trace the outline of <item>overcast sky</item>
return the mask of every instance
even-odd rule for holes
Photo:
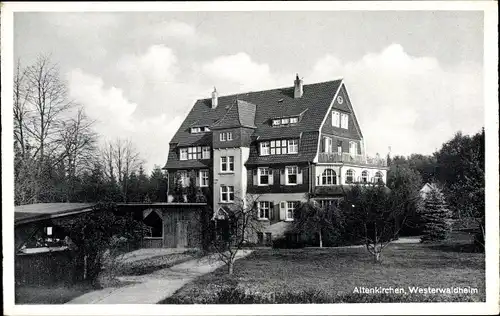
[[[38,53],[51,53],[53,61],[59,64],[62,76],[67,80],[72,99],[84,106],[88,115],[98,121],[95,128],[105,138],[130,138],[147,161],[146,169],[165,164],[170,140],[196,99],[209,97],[214,85],[221,95],[263,89],[291,86],[297,71],[306,84],[343,78],[365,138],[366,151],[370,154],[386,154],[390,145],[394,154],[431,153],[458,131],[469,134],[479,131],[484,124],[483,79],[483,12],[384,11],[275,12],[174,12],[134,13],[15,13],[14,28],[14,55],[25,64],[32,63]]]

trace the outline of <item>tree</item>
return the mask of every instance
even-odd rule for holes
[[[473,135],[472,137],[458,132],[450,141],[446,142],[436,154],[438,166],[437,176],[439,181],[443,186],[443,192],[446,198],[448,204],[455,217],[470,219],[476,222],[479,228],[478,235],[476,239],[480,245],[484,247],[485,225],[485,135],[484,127],[480,132]]]
[[[167,178],[159,166],[155,165],[152,172],[149,180],[149,184],[148,195],[153,202],[167,202],[167,196],[168,180]]]
[[[235,198],[235,203],[223,209],[222,208],[216,211],[213,225],[211,226],[215,236],[210,243],[210,249],[214,251],[217,259],[225,263],[227,267],[228,274],[232,276],[234,269],[234,264],[238,253],[242,248],[246,244],[250,242],[255,234],[262,229],[261,221],[258,220],[258,197],[251,195],[247,195],[244,200]]]
[[[382,251],[396,238],[408,215],[408,209],[404,205],[409,202],[406,199],[400,200],[402,196],[391,192],[388,188],[383,185],[372,184],[363,186],[356,185],[345,192],[345,197],[342,203],[342,208],[346,215],[346,220],[350,229],[350,233],[355,238],[359,238],[363,240],[367,250],[373,257],[374,262],[380,262]]]
[[[420,211],[422,215],[424,223],[424,234],[421,239],[421,242],[429,242],[442,240],[446,239],[448,233],[450,229],[451,214],[447,206],[443,195],[439,189],[435,186],[433,186],[423,201],[423,206]]]
[[[173,198],[173,202],[175,202],[180,203],[185,201],[184,198],[184,192],[183,181],[179,172],[178,171],[175,175],[174,181]]]
[[[197,202],[199,191],[197,186],[196,185],[196,178],[194,174],[195,173],[191,173],[189,180],[189,186],[187,187],[186,192],[187,202],[193,203]]]
[[[63,225],[64,228],[68,233],[71,240],[76,246],[78,250],[77,257],[77,261],[82,262],[81,271],[84,280],[96,281],[98,276],[102,269],[104,256],[107,251],[111,253],[116,253],[116,247],[121,247],[125,244],[134,244],[142,238],[148,229],[141,221],[137,221],[126,214],[118,215],[117,210],[115,205],[111,203],[100,203],[95,206],[93,211],[74,218]]]
[[[391,167],[387,180],[387,186],[391,191],[393,198],[400,203],[400,207],[403,209],[403,213],[407,216],[403,227],[401,227],[401,233],[420,233],[421,227],[421,222],[420,215],[417,211],[420,200],[419,192],[422,186],[422,179],[418,171],[405,164],[398,164]]]
[[[295,230],[301,233],[309,233],[311,232],[317,234],[319,238],[319,247],[323,248],[323,241],[325,234],[340,234],[343,227],[343,222],[342,217],[337,207],[334,205],[322,207],[316,202],[309,199],[308,201],[299,204],[294,211],[294,226]]]

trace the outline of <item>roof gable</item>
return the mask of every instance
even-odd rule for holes
[[[335,95],[340,88],[342,80],[337,80],[305,85],[303,89],[303,96],[299,98],[294,98],[294,86],[290,87],[261,91],[244,93],[236,95],[219,96],[217,108],[211,108],[211,99],[202,99],[197,101],[170,142],[182,145],[187,145],[197,142],[198,144],[205,134],[190,134],[189,127],[201,120],[216,122],[221,119],[221,126],[227,118],[227,123],[238,123],[245,126],[251,126],[251,114],[255,113],[253,122],[255,127],[254,135],[260,139],[265,139],[297,137],[303,132],[309,132],[318,131]],[[272,126],[271,122],[272,118],[279,117],[293,116],[303,112],[302,118],[299,123],[292,126],[277,128]],[[230,109],[236,104],[236,109]],[[255,106],[254,110],[248,104]]]
[[[210,129],[221,129],[228,128],[241,127],[256,128],[254,121],[255,120],[256,106],[255,104],[241,100],[236,100],[230,107],[221,119],[212,125]]]

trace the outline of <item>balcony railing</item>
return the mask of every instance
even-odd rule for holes
[[[321,152],[318,158],[320,163],[351,163],[355,164],[375,166],[382,167],[387,167],[387,161],[385,158],[375,157],[369,157],[361,155],[352,155],[348,153],[329,153]]]

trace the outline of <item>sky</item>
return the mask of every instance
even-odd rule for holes
[[[50,54],[52,61],[59,65],[61,76],[66,80],[71,98],[84,107],[88,116],[96,120],[95,129],[102,137],[102,141],[120,137],[130,139],[141,153],[147,170],[166,164],[169,141],[197,99],[208,98],[215,85],[220,95],[291,86],[297,72],[306,84],[343,78],[364,136],[366,150],[369,155],[387,154],[390,146],[392,155],[417,153],[430,154],[437,150],[458,131],[468,134],[477,133],[484,125],[483,62],[483,13],[479,11],[259,11],[243,12],[171,12],[39,13],[17,12],[14,16],[14,58],[27,65],[33,62],[39,54]]]

